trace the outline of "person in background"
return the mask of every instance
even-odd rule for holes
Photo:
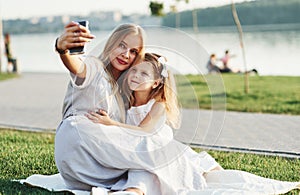
[[[238,69],[235,70],[229,67],[229,64],[230,58],[235,56],[236,55],[231,55],[229,54],[229,50],[227,50],[226,49],[225,54],[221,59],[218,59],[214,53],[211,54],[207,64],[207,68],[209,73],[242,73],[244,72]],[[258,71],[256,69],[252,69],[245,72],[249,74],[252,73],[256,75],[258,75]],[[223,65],[222,67],[219,67],[217,64],[218,61],[221,61]]]
[[[10,72],[16,73],[18,72],[17,59],[13,57],[11,49],[10,35],[9,33],[5,33],[5,37],[4,41],[5,45],[5,54],[7,58],[7,70],[8,74]]]
[[[223,67],[221,69],[220,67],[220,72],[225,73],[230,73],[234,71],[230,68],[229,67],[229,62],[231,57],[234,57],[234,55],[230,55],[229,52],[229,50],[225,50],[225,54],[224,55],[221,59],[222,63],[223,63]]]
[[[210,56],[210,57],[207,64],[207,68],[209,73],[213,73],[218,72],[216,73],[220,72],[220,69],[217,64],[218,58],[217,60],[216,54],[212,53]]]

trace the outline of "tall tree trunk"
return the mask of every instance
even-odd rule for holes
[[[178,28],[179,30],[180,26],[180,11],[179,13],[177,10],[175,19],[176,21],[176,28]]]
[[[198,25],[197,14],[197,10],[195,9],[192,10],[193,24],[193,28],[195,33],[198,33],[199,29],[198,31]]]
[[[243,33],[241,25],[239,20],[238,15],[236,11],[235,5],[233,1],[234,0],[231,0],[231,8],[233,17],[239,33],[240,46],[241,46],[243,58],[244,67],[245,71],[244,76],[244,88],[246,95],[249,91],[249,83],[247,69],[246,57],[244,44],[243,37]]]

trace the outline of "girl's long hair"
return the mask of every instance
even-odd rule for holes
[[[161,74],[164,68],[164,65],[157,61],[161,56],[157,54],[153,53],[145,53],[144,61],[152,65],[154,72],[154,80],[161,80],[158,86],[151,91],[149,95],[148,100],[154,99],[158,102],[164,102],[167,116],[167,124],[168,124],[175,129],[179,128],[181,124],[181,116],[180,107],[177,98],[177,91],[175,79],[171,71],[167,70],[168,76],[164,78]],[[128,78],[126,74],[123,84],[123,90],[125,95],[128,100],[129,104],[127,108],[131,107],[135,101],[135,99],[133,95],[133,91],[130,90],[128,86]]]

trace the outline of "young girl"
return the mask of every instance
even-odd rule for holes
[[[129,109],[127,111],[126,124],[112,119],[108,115],[104,110],[99,110],[99,113],[91,112],[86,116],[94,122],[98,122],[107,125],[114,125],[146,132],[150,133],[157,130],[157,124],[163,125],[165,122],[164,118],[166,117],[166,122],[175,129],[179,128],[181,119],[179,105],[178,105],[175,81],[171,72],[167,70],[165,59],[156,54],[146,53],[144,61],[141,63],[132,67],[126,75],[123,84],[123,90],[127,100]]]
[[[150,155],[150,166],[137,165],[138,169],[143,168],[157,175],[157,183],[161,183],[159,194],[176,194],[181,190],[185,188],[194,189],[202,189],[205,185],[203,173],[215,169],[222,169],[208,153],[204,152],[198,154],[191,149],[177,142],[173,144],[173,132],[170,127],[176,129],[180,127],[181,119],[180,110],[177,99],[176,83],[173,75],[168,69],[166,59],[158,54],[150,53],[146,53],[143,62],[131,67],[125,76],[123,84],[123,90],[128,103],[127,108],[126,124],[112,119],[106,111],[100,110],[97,112],[90,112],[86,115],[92,122],[112,126],[117,126],[127,133],[137,135],[127,139],[132,142],[133,149],[123,143],[117,144],[124,148],[123,154],[129,151],[135,151],[146,159]],[[170,171],[172,167],[179,170],[180,174],[175,174],[176,179],[171,177]],[[175,159],[183,153],[185,157]],[[162,158],[158,158],[161,154],[165,154]],[[126,140],[126,136],[119,138]],[[200,158],[196,159],[192,162],[191,158]],[[129,162],[129,166],[133,165],[133,162]],[[139,160],[133,161],[138,164]],[[156,158],[154,163],[152,158]],[[109,129],[106,131],[114,131]],[[186,176],[190,176],[187,180]]]
[[[132,143],[132,152],[127,153],[130,157],[127,166],[135,169],[139,167],[143,167],[148,170],[157,175],[157,179],[161,189],[161,194],[208,194],[221,193],[230,194],[234,193],[241,194],[278,194],[287,192],[293,189],[300,188],[300,182],[284,182],[260,177],[243,171],[235,170],[223,170],[214,159],[206,153],[196,153],[190,148],[186,148],[174,159],[170,160],[175,151],[181,151],[176,148],[179,144],[171,140],[172,133],[164,123],[167,123],[175,129],[180,125],[180,117],[176,94],[176,90],[173,76],[167,69],[164,58],[158,55],[146,53],[144,61],[130,68],[123,83],[123,89],[129,101],[126,124],[111,119],[105,111],[99,109],[99,113],[91,112],[86,115],[91,121],[111,126],[115,126],[122,127],[125,132],[129,129],[133,129],[137,132],[143,132],[145,137],[139,144]],[[157,144],[161,147],[159,152],[148,153],[153,150],[152,144]],[[168,143],[162,145],[161,139],[165,137]],[[169,161],[163,165],[161,159]],[[112,160],[110,165],[117,164]],[[127,163],[121,157],[122,163]],[[137,133],[136,137],[142,134]],[[120,146],[125,148],[125,145]],[[154,166],[151,170],[151,165]]]

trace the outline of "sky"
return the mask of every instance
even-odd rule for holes
[[[86,15],[93,11],[109,11],[118,10],[127,15],[134,13],[150,14],[149,6],[150,0],[0,0],[0,15],[4,20],[9,19],[22,19],[34,17],[48,16],[65,15]],[[179,11],[187,9],[198,8],[203,8],[222,5],[231,3],[231,0],[189,0],[189,3],[187,5],[184,0],[178,3],[176,0],[155,0],[158,2],[164,2],[165,10],[163,11],[168,12],[171,5],[177,4]],[[232,0],[236,3],[241,2],[246,0]]]

